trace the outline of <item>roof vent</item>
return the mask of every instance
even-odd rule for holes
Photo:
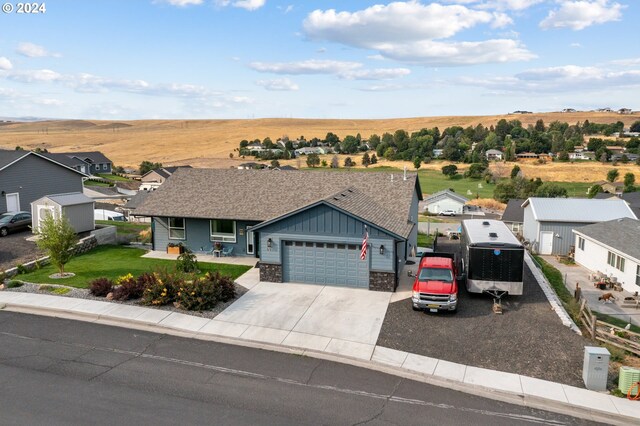
[[[494,232],[490,232],[492,233],[489,233],[489,237],[492,238],[498,238],[498,234]]]
[[[483,221],[482,224],[484,226],[490,226],[490,223],[487,221]]]

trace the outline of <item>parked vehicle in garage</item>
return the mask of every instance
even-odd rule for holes
[[[0,237],[3,237],[7,235],[11,232],[21,231],[29,229],[32,224],[32,218],[29,212],[20,211],[18,212],[5,213],[0,216]]]
[[[412,297],[412,306],[414,310],[429,310],[429,312],[448,311],[454,311],[457,309],[458,293],[458,279],[455,259],[455,255],[450,253],[430,253],[426,252],[422,255],[413,286]]]

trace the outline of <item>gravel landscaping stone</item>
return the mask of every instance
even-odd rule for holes
[[[503,299],[504,314],[500,315],[492,312],[492,298],[484,295],[470,295],[463,287],[459,293],[458,313],[433,313],[413,312],[410,298],[390,304],[377,342],[378,345],[463,364],[525,375],[584,388],[582,377],[582,366],[584,354],[584,346],[591,345],[590,340],[578,335],[562,324],[559,318],[551,308],[542,290],[529,269],[525,268],[523,296],[508,296]],[[458,242],[452,243],[440,238],[438,250],[453,252],[459,248]]]
[[[127,305],[140,306],[185,314],[205,318],[212,319],[220,313],[249,290],[239,285],[235,284],[236,292],[236,298],[230,301],[223,303],[218,303],[213,309],[206,311],[189,311],[176,308],[170,305],[160,306],[149,306],[140,304],[140,299],[125,301],[108,300],[104,297],[98,297],[91,295],[88,289],[82,289],[60,285],[46,284],[38,284],[25,282],[21,287],[11,288],[6,288],[1,291],[32,293],[43,294],[100,301]],[[70,291],[62,295],[52,293],[48,291],[39,290],[39,286],[44,286],[57,288],[60,287],[70,289]],[[19,280],[19,276],[15,278]]]
[[[37,248],[36,243],[25,239],[33,235],[29,232],[25,231],[7,235],[9,236],[0,238],[0,272],[14,267],[19,264],[23,264],[37,259],[45,255]]]

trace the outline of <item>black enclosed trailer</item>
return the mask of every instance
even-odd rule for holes
[[[461,273],[465,275],[467,290],[472,293],[488,293],[498,298],[505,294],[516,295],[522,295],[523,289],[524,247],[503,222],[495,220],[480,219],[462,220],[460,240],[462,252],[460,267]]]

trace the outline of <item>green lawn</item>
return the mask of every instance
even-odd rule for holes
[[[112,184],[104,182],[91,180],[86,180],[84,183],[85,186],[91,186],[106,187],[110,187],[113,185]]]
[[[567,189],[569,197],[576,197],[585,198],[587,195],[587,191],[592,185],[592,183],[578,182],[550,182],[556,184],[562,187]]]
[[[417,243],[418,247],[433,247],[433,241],[434,239],[433,235],[421,234],[420,232],[417,236]]]
[[[486,183],[482,180],[464,178],[460,175],[453,179],[444,176],[441,171],[431,170],[419,170],[418,173],[420,183],[423,193],[432,194],[439,191],[450,188],[459,194],[468,198],[475,198],[476,194],[481,198],[492,198],[495,184]],[[471,190],[471,194],[467,193]]]
[[[129,181],[132,180],[118,175],[110,174],[98,174],[99,177],[113,181]]]
[[[100,277],[106,277],[114,280],[118,277],[131,273],[134,277],[146,272],[152,272],[157,268],[172,268],[176,261],[156,259],[149,259],[140,257],[147,251],[141,249],[129,248],[108,245],[99,247],[85,254],[73,258],[65,267],[65,271],[76,273],[74,277],[61,280],[54,280],[47,277],[58,271],[50,265],[23,275],[18,275],[16,279],[37,283],[59,284],[86,289],[91,281]],[[235,279],[250,269],[250,266],[207,263],[199,262],[199,269],[204,273],[210,271],[218,271],[222,274],[229,275]]]
[[[150,224],[144,224],[128,222],[112,221],[96,220],[95,223],[102,225],[111,225],[116,227],[116,231],[119,236],[126,237],[132,240],[138,241],[141,240],[140,233],[141,231],[150,230]]]

